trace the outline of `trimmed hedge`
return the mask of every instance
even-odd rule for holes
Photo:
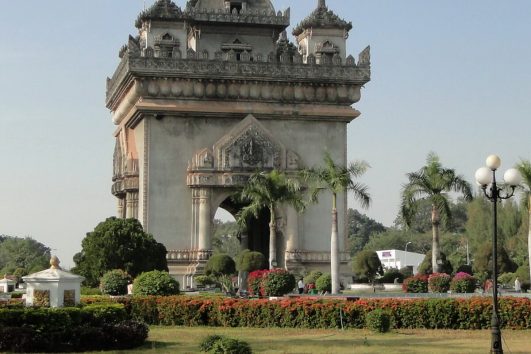
[[[367,314],[375,309],[382,309],[390,313],[395,328],[458,329],[486,329],[490,328],[492,306],[490,297],[475,297],[464,299],[364,299],[353,301],[304,298],[275,300],[259,299],[255,300],[218,298],[204,299],[197,297],[175,296],[171,297],[136,297],[119,299],[133,318],[155,325],[202,326],[242,327],[321,328],[341,328],[341,317],[346,328],[365,328]],[[531,299],[523,298],[500,297],[500,315],[503,328],[520,329],[531,329]]]
[[[62,352],[117,349],[128,349],[142,345],[148,336],[148,327],[144,323],[128,320],[126,311],[122,304],[97,304],[78,308],[6,308],[0,309],[0,351],[27,352]]]

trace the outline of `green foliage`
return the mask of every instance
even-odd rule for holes
[[[394,328],[453,329],[490,329],[492,310],[492,298],[486,297],[436,299],[404,299],[396,298],[376,299],[366,298],[355,301],[345,301],[325,298],[317,299],[307,298],[285,299],[270,301],[260,301],[244,299],[204,298],[193,296],[175,296],[173,297],[142,297],[120,298],[130,309],[132,317],[142,319],[152,325],[236,327],[252,327],[267,328],[271,327],[292,328],[342,328],[366,328],[366,314],[375,309],[382,309],[391,313]],[[531,299],[523,298],[501,297],[499,301],[500,307],[500,322],[503,328],[520,329],[531,329],[529,318],[531,311]]]
[[[425,275],[421,274],[417,274],[417,275],[408,278],[404,280],[402,287],[405,292],[410,293],[427,293],[428,291],[428,277]]]
[[[115,296],[127,294],[127,286],[132,280],[131,276],[122,270],[116,269],[117,270],[112,270],[104,274],[101,280],[100,285],[101,290],[102,294],[107,295],[111,295]]]
[[[4,235],[0,235],[0,273],[3,277],[4,274],[14,274],[17,270],[17,274],[21,274],[25,275],[43,270],[49,267],[50,255],[50,249],[44,245],[28,237],[24,238],[13,237]]]
[[[303,278],[303,281],[306,285],[311,284],[315,284],[318,278],[322,276],[323,274],[322,272],[315,270],[313,271],[311,271],[308,275]]]
[[[363,249],[369,240],[370,236],[379,234],[384,232],[388,229],[384,225],[353,209],[348,209],[347,219],[348,225],[348,235],[350,243],[350,252],[352,256]]]
[[[474,254],[474,264],[473,266],[474,272],[485,273],[490,277],[492,273],[492,251],[493,247],[491,242],[484,242]],[[497,259],[498,261],[498,265],[499,273],[515,272],[518,266],[514,263],[501,243],[498,243],[497,251],[498,255]]]
[[[93,231],[88,233],[82,242],[82,251],[74,256],[76,266],[72,271],[85,277],[85,283],[90,286],[97,286],[101,277],[108,271],[115,269],[122,269],[133,277],[145,271],[158,270],[167,271],[166,250],[163,244],[156,242],[152,235],[145,233],[139,221],[135,219],[120,219],[112,217],[97,225]]]
[[[450,225],[450,220],[452,220],[452,213],[450,201],[448,197],[448,192],[456,192],[461,193],[466,201],[472,200],[472,190],[470,185],[463,177],[456,174],[455,170],[443,167],[438,156],[434,153],[430,153],[427,158],[426,163],[418,172],[407,173],[408,182],[403,188],[401,196],[401,216],[408,227],[412,225],[413,219],[417,214],[421,208],[422,204],[430,203],[431,207],[430,219],[432,226],[433,233],[432,250],[440,250],[440,244],[439,235],[440,225]],[[441,272],[447,272],[443,267],[441,269],[438,258],[435,263],[435,267],[434,271]]]
[[[199,276],[195,276],[194,279],[196,284],[204,286],[209,285],[215,285],[217,282],[217,280],[210,276],[204,275],[197,275]]]
[[[211,275],[215,277],[219,277],[223,275],[230,275],[235,274],[236,268],[234,260],[229,256],[225,254],[216,254],[211,257],[206,264],[205,271],[207,275]]]
[[[394,249],[403,250],[408,242],[412,242],[408,247],[408,251],[412,252],[425,253],[432,248],[432,238],[431,234],[421,234],[406,230],[401,230],[394,228],[389,228],[388,230],[380,234],[376,234],[371,236],[364,249],[373,251]]]
[[[294,289],[296,285],[296,281],[294,275],[283,269],[273,269],[266,275],[262,282],[265,293],[268,296],[282,296],[289,293]]]
[[[155,270],[156,271],[146,272],[141,274],[134,280],[133,289],[133,295],[137,296],[138,295],[142,296],[151,295],[161,295],[166,296],[179,294],[179,282],[169,275],[169,273]]]
[[[471,265],[468,265],[464,264],[466,265],[461,265],[456,269],[456,273],[463,272],[463,273],[467,273],[471,275],[474,275],[473,269]]]
[[[418,272],[422,274],[428,275],[433,273],[432,262],[432,251],[428,251],[423,261],[418,268]],[[441,257],[440,261],[443,263],[440,266],[440,271],[447,274],[453,274],[453,267],[450,261],[447,260],[445,252],[444,254],[442,251],[440,255]]]
[[[380,260],[376,252],[370,251],[365,250],[360,252],[354,257],[353,264],[353,271],[356,276],[361,277],[367,278],[372,283],[377,275],[383,275],[384,271]]]
[[[381,309],[375,309],[367,314],[366,319],[366,324],[367,328],[377,333],[385,333],[389,331],[391,326],[391,315],[387,312]]]
[[[391,283],[395,283],[396,278],[398,283],[402,283],[404,279],[405,278],[403,273],[397,269],[396,268],[392,268],[387,270],[386,270],[383,275],[378,281],[380,283],[385,283],[389,284]]]
[[[316,289],[320,292],[326,292],[330,293],[332,288],[331,274],[325,273],[318,278],[315,283]]]
[[[99,288],[94,288],[82,286],[80,290],[81,295],[88,295],[86,296],[93,295],[102,295],[101,289],[98,287]]]
[[[256,270],[268,269],[268,263],[266,257],[262,253],[258,252],[251,251],[247,249],[242,251],[237,255],[235,259],[236,263],[236,270],[243,272],[252,272]]]
[[[443,273],[434,273],[429,276],[428,281],[428,288],[430,292],[435,293],[447,293],[450,288],[451,276],[447,274]]]
[[[232,257],[235,257],[240,251],[240,240],[238,239],[239,227],[235,221],[230,221],[224,222],[220,220],[215,219],[213,223],[213,228],[212,232],[213,236],[212,241],[212,246],[215,254],[227,254]]]
[[[250,345],[246,342],[222,336],[216,335],[206,337],[201,343],[200,346],[200,351],[203,352],[215,354],[253,354]]]
[[[530,281],[530,277],[529,264],[524,264],[517,269],[515,273],[515,276],[519,277],[519,279],[523,282],[528,282]]]

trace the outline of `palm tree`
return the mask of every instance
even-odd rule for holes
[[[452,217],[447,192],[455,192],[462,193],[465,200],[468,201],[472,200],[472,190],[470,184],[464,180],[462,176],[456,174],[455,170],[446,168],[441,165],[439,158],[434,152],[428,154],[426,165],[422,167],[419,171],[407,174],[409,182],[403,186],[401,200],[401,211],[402,217],[408,227],[410,226],[415,216],[422,201],[427,200],[431,203],[432,209],[431,214],[432,232],[433,236],[432,245],[432,268],[434,273],[439,272],[441,259],[439,235],[441,222],[445,225]]]
[[[530,279],[531,277],[531,161],[527,160],[523,160],[516,166],[522,176],[524,188],[525,192],[523,201],[528,210],[529,219],[528,238],[528,250],[530,270]]]
[[[300,213],[305,207],[300,185],[296,180],[289,178],[283,173],[277,170],[273,170],[267,173],[265,172],[259,172],[252,175],[243,189],[240,195],[241,199],[250,203],[240,211],[237,216],[237,221],[240,229],[244,229],[249,218],[253,217],[258,218],[260,211],[264,208],[268,208],[270,215],[269,265],[271,269],[277,266],[276,241],[276,207],[283,203],[286,203],[292,206]]]
[[[332,293],[336,294],[340,291],[339,268],[340,261],[339,256],[338,227],[337,208],[337,194],[347,191],[352,191],[355,197],[361,204],[362,208],[368,208],[371,201],[367,186],[354,181],[359,177],[364,174],[369,167],[368,163],[364,161],[357,161],[350,163],[348,167],[336,164],[333,160],[327,151],[324,156],[324,167],[314,168],[303,170],[301,173],[303,180],[310,183],[311,201],[316,202],[319,193],[323,191],[329,191],[332,195],[332,218],[331,241],[331,265]]]

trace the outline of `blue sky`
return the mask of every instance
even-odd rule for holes
[[[372,45],[372,80],[362,92],[362,100],[355,106],[363,115],[349,126],[349,159],[366,159],[372,167],[362,180],[370,187],[374,205],[365,213],[386,225],[391,225],[398,211],[400,187],[406,180],[405,173],[421,168],[429,151],[437,152],[446,166],[454,168],[472,183],[475,169],[482,166],[487,155],[497,153],[503,158],[502,170],[511,167],[521,158],[531,159],[529,135],[531,128],[531,66],[531,1],[455,0],[440,1],[410,0],[377,0],[353,1],[327,0],[328,7],[354,24],[348,42],[348,52],[356,56],[367,45]],[[118,61],[118,51],[130,34],[136,34],[134,20],[143,7],[143,0],[39,0],[17,1],[0,0],[0,155],[2,170],[0,174],[0,233],[18,236],[30,236],[53,248],[65,265],[71,266],[73,253],[80,251],[82,239],[98,222],[115,213],[115,202],[110,193],[114,127],[105,106],[105,79],[113,73]],[[293,27],[315,7],[317,0],[273,1],[277,10],[290,6]],[[183,8],[186,1],[180,0],[177,4]]]

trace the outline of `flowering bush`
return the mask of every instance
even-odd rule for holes
[[[121,302],[131,317],[153,325],[196,326],[305,328],[341,328],[341,318],[345,328],[366,328],[366,315],[376,309],[381,309],[390,314],[394,328],[455,329],[490,329],[492,309],[492,300],[487,297],[436,299],[360,299],[355,301],[303,298],[274,300],[260,299],[234,299],[218,297],[207,298],[182,296],[158,297],[126,297],[110,300]],[[501,297],[499,302],[500,306],[500,321],[504,328],[517,329],[531,329],[531,299],[525,298]],[[0,323],[4,316],[6,323],[12,323],[14,317],[6,316],[0,308]]]
[[[450,285],[451,279],[450,275],[443,273],[434,273],[429,276],[428,281],[428,287],[430,292],[437,293],[446,293],[450,289]]]
[[[269,270],[258,270],[250,273],[249,272],[248,279],[248,289],[251,295],[254,296],[265,296],[265,293],[262,285],[262,281],[265,276],[269,273]]]
[[[476,278],[468,274],[463,272],[458,272],[454,277],[451,282],[450,287],[451,291],[457,293],[474,293],[476,286]]]
[[[404,282],[402,286],[403,290],[408,293],[427,293],[428,291],[428,279],[427,275],[419,274],[412,277],[407,278]]]

